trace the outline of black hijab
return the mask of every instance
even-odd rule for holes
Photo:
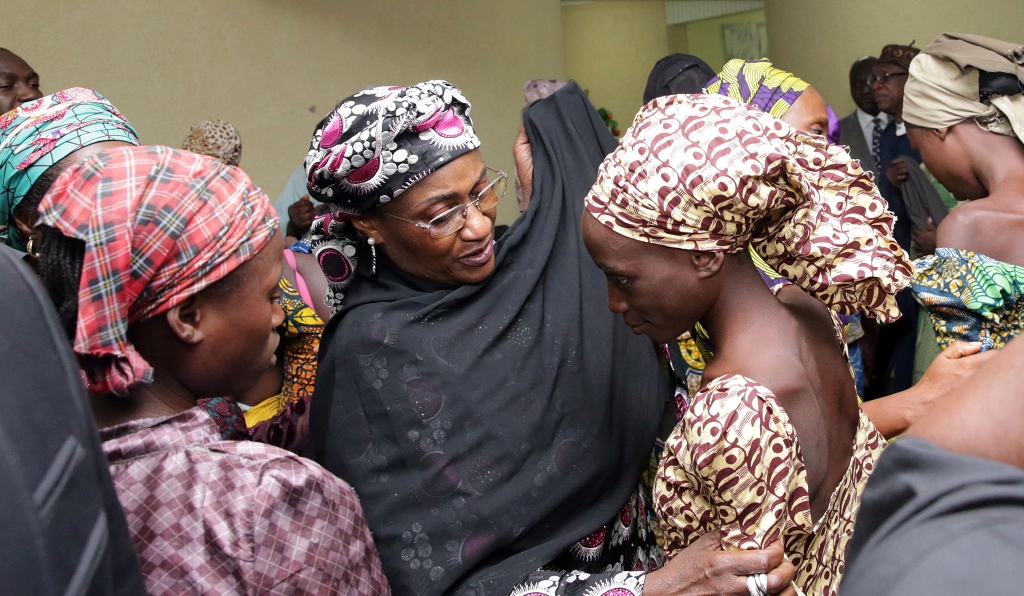
[[[658,61],[650,73],[644,93],[644,103],[646,104],[658,97],[679,94],[700,94],[705,84],[717,74],[701,59],[693,55],[676,53],[665,57]]]
[[[357,489],[391,586],[396,594],[508,594],[514,584],[611,519],[629,498],[652,447],[660,412],[671,389],[660,371],[653,344],[645,337],[634,336],[619,316],[608,311],[606,281],[583,247],[581,232],[582,200],[595,180],[598,166],[616,142],[576,83],[526,108],[524,118],[534,157],[534,191],[529,208],[497,243],[494,274],[484,284],[445,289],[404,275],[378,250],[377,278],[370,276],[368,255],[363,255],[342,311],[330,321],[323,338],[311,423],[316,460]]]

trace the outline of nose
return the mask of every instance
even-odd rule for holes
[[[277,300],[273,301],[273,308],[271,321],[272,325],[272,329],[276,330],[283,322],[285,317],[283,309]]]
[[[874,77],[869,80],[869,85],[871,90],[874,91],[882,88],[883,84],[883,80],[880,78]]]
[[[618,314],[623,314],[628,311],[629,306],[622,293],[610,282],[608,284],[608,307],[611,312]]]
[[[465,241],[469,242],[478,241],[486,238],[493,231],[493,219],[481,211],[477,203],[472,203],[466,207],[466,219],[463,227],[460,231],[460,237]]]

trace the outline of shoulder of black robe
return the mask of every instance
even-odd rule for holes
[[[142,595],[146,593],[134,547],[113,484],[75,360],[48,298],[30,270],[19,261],[21,254],[0,246],[0,347],[0,361],[5,372],[0,387],[0,487],[0,534],[7,546],[0,560],[0,584],[5,595],[55,596],[65,594],[113,595]]]
[[[946,451],[921,438],[903,437],[885,450],[866,487],[847,557],[840,593],[844,596],[920,596],[946,594],[994,595],[1022,593],[1024,582],[1024,471],[1006,464]]]
[[[525,109],[524,120],[534,156],[533,196],[528,209],[497,242],[495,273],[482,285],[442,288],[405,277],[378,251],[377,278],[372,277],[364,254],[343,310],[329,322],[321,344],[317,388],[312,404],[311,431],[317,461],[352,485],[359,495],[391,586],[397,594],[507,594],[515,583],[612,518],[629,498],[653,445],[661,408],[672,387],[659,368],[654,346],[646,337],[635,337],[619,316],[608,311],[606,280],[584,249],[581,233],[583,199],[596,178],[597,167],[616,142],[578,85],[574,83]]]

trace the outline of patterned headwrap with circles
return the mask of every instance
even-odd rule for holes
[[[356,94],[344,100],[317,126],[304,162],[310,196],[324,203],[323,213],[315,219],[306,243],[315,255],[328,280],[327,304],[340,308],[344,290],[355,271],[357,250],[361,243],[349,220],[352,215],[360,214],[396,199],[418,181],[462,155],[481,147],[470,118],[471,105],[460,90],[443,80],[433,80],[406,87],[375,87]]]
[[[615,151],[605,159],[585,203],[586,210],[609,229],[635,240],[687,250],[738,253],[752,247],[773,269],[841,314],[867,313],[883,322],[892,322],[901,316],[894,295],[910,283],[914,268],[893,237],[894,218],[871,179],[841,146],[830,145],[824,137],[804,133],[757,109],[719,95],[678,95],[659,98],[643,108]]]

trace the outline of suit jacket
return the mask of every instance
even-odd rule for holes
[[[860,161],[862,169],[873,172],[876,178],[880,177],[881,172],[870,150],[870,139],[866,139],[860,125],[856,110],[847,116],[840,120],[840,143],[849,147],[849,151],[852,157]]]

